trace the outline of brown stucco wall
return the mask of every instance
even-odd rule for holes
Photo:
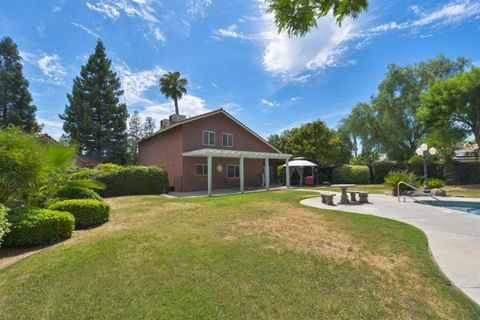
[[[182,155],[183,145],[183,141],[182,126],[179,126],[139,143],[139,150],[137,163],[140,165],[151,166],[160,166],[165,168],[168,173],[170,186],[174,186],[176,190],[181,190],[182,186],[181,184],[183,172],[183,159]]]
[[[195,121],[183,125],[184,146],[184,151],[188,151],[206,148],[217,149],[226,149],[247,151],[268,152],[277,152],[271,147],[253,135],[230,118],[224,114],[220,113]],[[215,131],[215,146],[209,146],[203,145],[203,130]],[[222,133],[229,133],[233,134],[233,147],[229,148],[223,147],[222,142]]]
[[[195,176],[195,164],[207,164],[207,158],[182,157],[183,152],[206,148],[264,152],[278,152],[266,143],[260,140],[234,121],[224,114],[220,113],[180,125],[139,143],[138,165],[153,165],[165,167],[168,172],[170,185],[175,187],[175,191],[190,191],[205,190],[207,186],[207,176]],[[212,185],[213,189],[220,189],[239,186],[239,179],[227,178],[227,164],[239,164],[239,159],[223,158],[213,158],[213,168]],[[245,187],[256,187],[261,186],[264,160],[244,159]],[[215,131],[215,146],[209,146],[203,145],[203,130]],[[227,148],[222,146],[222,133],[233,133],[233,148]],[[277,180],[277,173],[276,166],[279,162],[271,159],[270,164],[272,181]],[[217,172],[217,165],[222,163],[223,169],[222,173]]]

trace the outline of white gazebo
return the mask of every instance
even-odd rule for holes
[[[296,171],[300,177],[300,181],[299,183],[301,187],[303,185],[304,171],[305,168],[310,168],[312,173],[314,184],[315,182],[315,168],[319,166],[318,165],[310,161],[306,160],[302,157],[297,157],[290,161],[289,164],[290,170],[286,170],[286,180],[290,182],[292,174],[293,175]]]

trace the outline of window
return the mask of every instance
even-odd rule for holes
[[[207,176],[208,174],[208,165],[206,164],[196,164],[195,167],[195,175],[198,176]]]
[[[240,176],[240,169],[239,165],[228,165],[227,168],[227,177],[230,178],[239,178]]]
[[[222,141],[223,147],[233,147],[233,134],[227,133],[222,133]]]
[[[206,145],[215,145],[215,132],[213,131],[208,131],[204,130],[203,133],[203,144]]]

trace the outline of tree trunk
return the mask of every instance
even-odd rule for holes
[[[175,94],[173,97],[175,108],[175,114],[178,115],[179,115],[178,102],[178,100]]]

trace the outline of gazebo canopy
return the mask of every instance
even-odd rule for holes
[[[289,166],[292,167],[317,167],[318,165],[310,161],[306,160],[302,157],[297,157],[290,161],[289,162]],[[284,164],[283,166],[285,166]]]

